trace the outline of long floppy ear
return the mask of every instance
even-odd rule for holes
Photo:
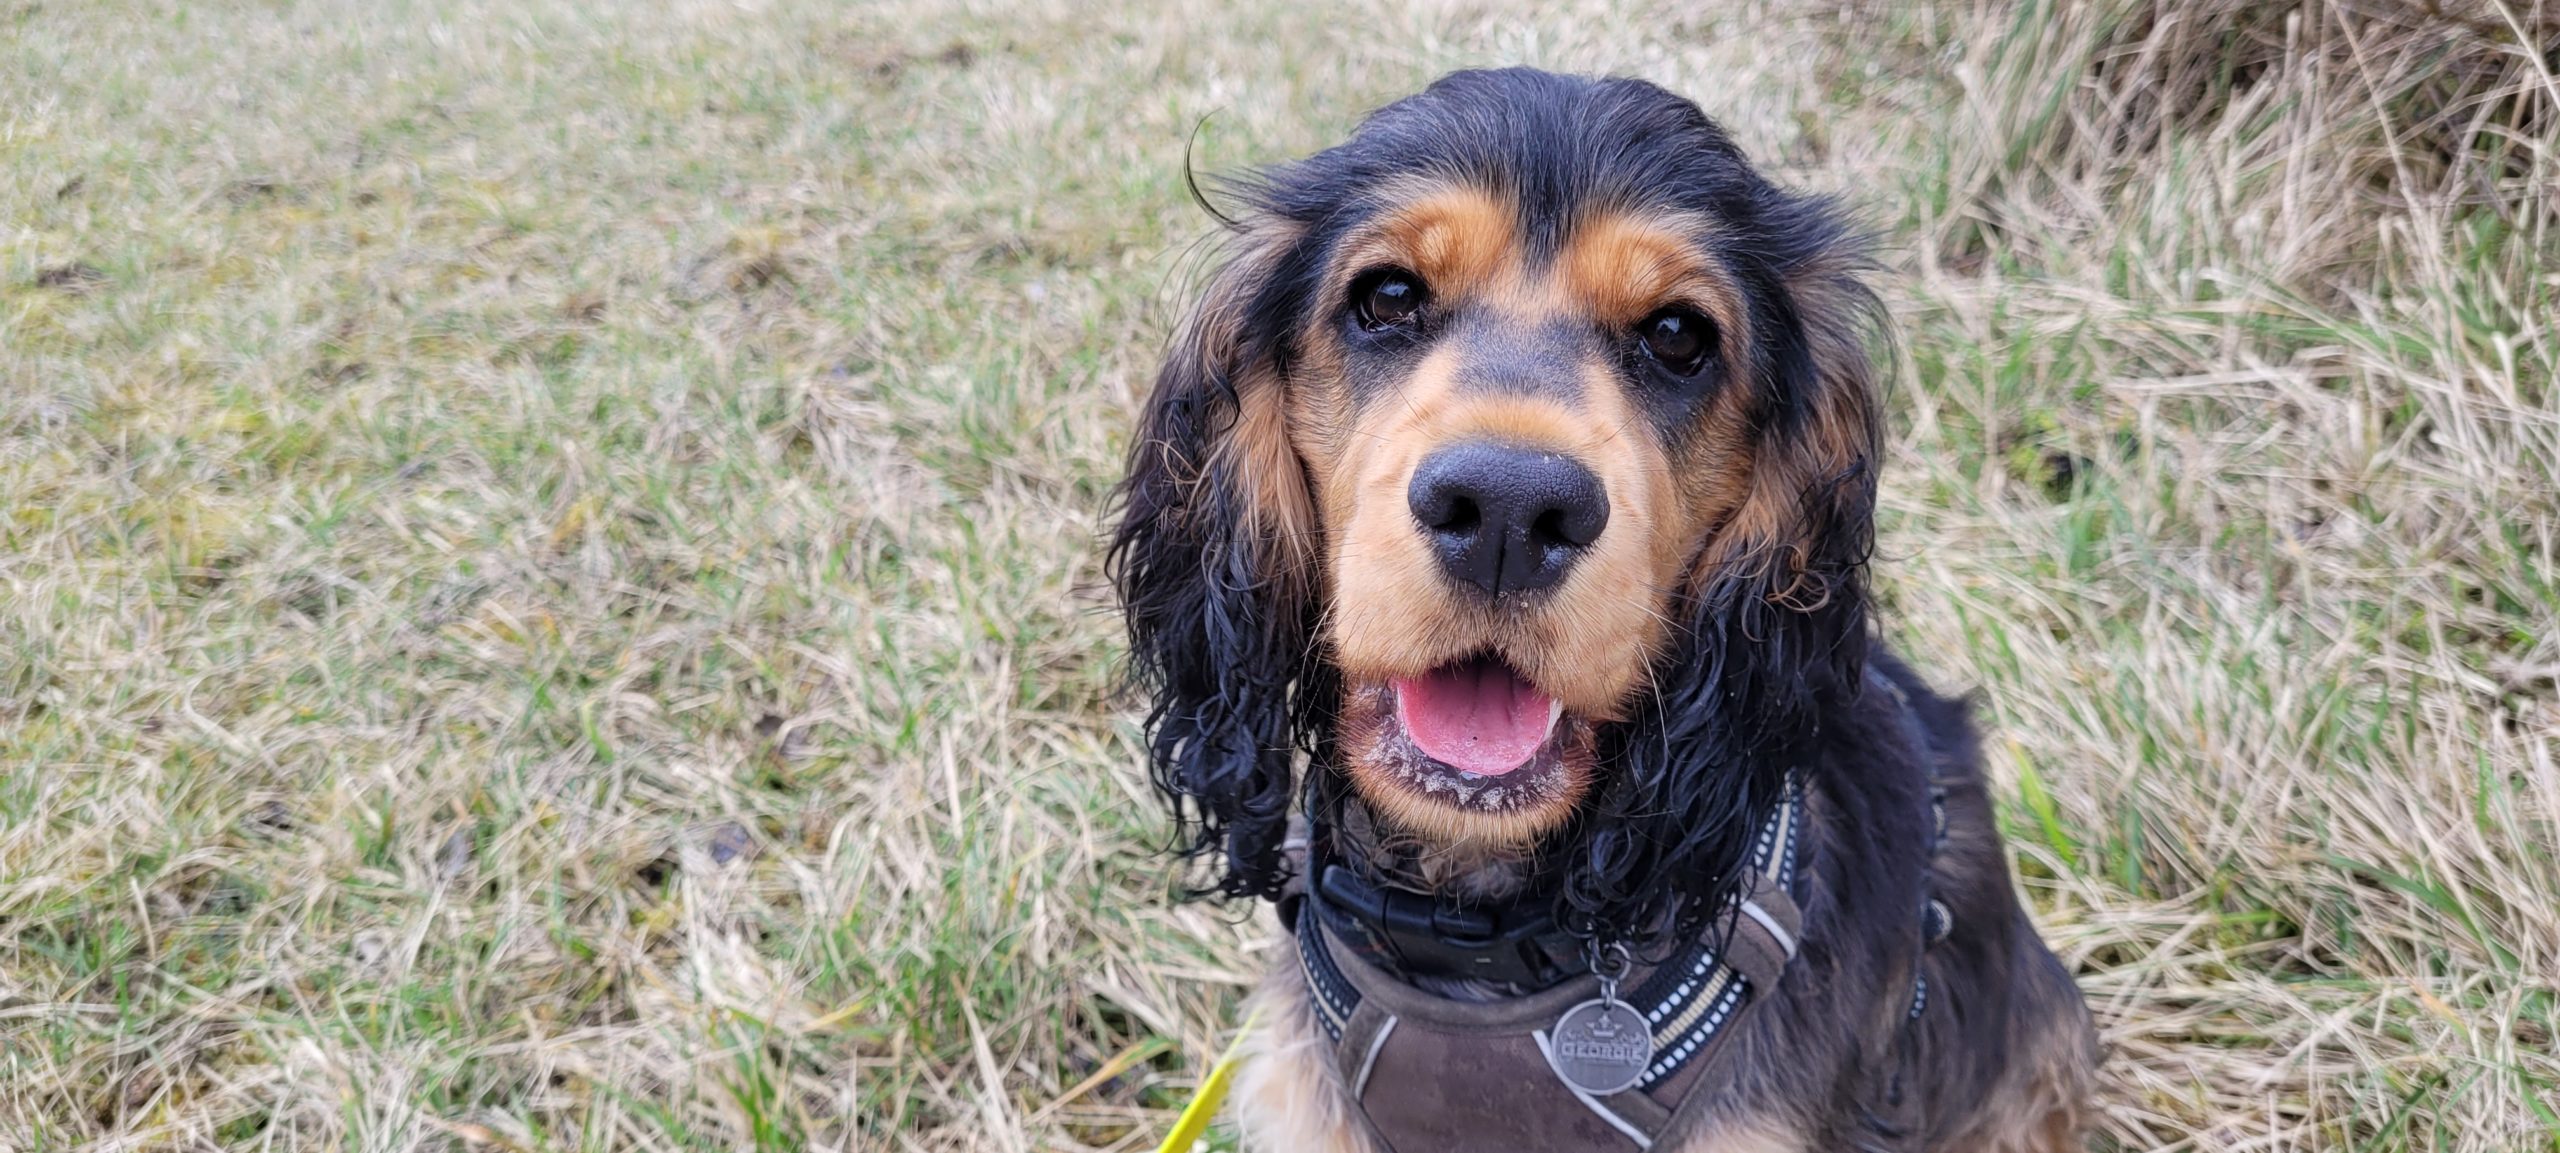
[[[1244,250],[1220,271],[1174,341],[1143,412],[1119,497],[1120,515],[1110,550],[1111,573],[1128,623],[1134,681],[1153,696],[1147,720],[1153,781],[1174,810],[1180,847],[1186,856],[1224,856],[1215,889],[1228,896],[1276,897],[1285,878],[1280,852],[1293,790],[1292,697],[1313,639],[1313,513],[1305,473],[1287,437],[1287,399],[1273,334],[1255,330],[1254,303],[1283,246],[1279,237],[1246,232]]]
[[[1858,689],[1869,648],[1866,588],[1881,437],[1872,343],[1881,333],[1881,308],[1857,276],[1865,264],[1861,245],[1827,203],[1771,191],[1762,224],[1776,238],[1759,250],[1766,262],[1742,272],[1751,301],[1754,372],[1769,386],[1746,499],[1703,550],[1687,584],[1683,626],[1654,669],[1655,699],[1632,723],[1618,728],[1605,755],[1622,768],[1622,785],[1601,803],[1579,857],[1567,863],[1564,909],[1584,931],[1636,941],[1661,924],[1668,905],[1679,902],[1682,932],[1719,910],[1742,876],[1754,829],[1783,797],[1798,742],[1813,731],[1818,707]]]
[[[1788,198],[1776,213],[1796,242],[1770,267],[1761,310],[1769,337],[1757,342],[1761,372],[1782,382],[1780,409],[1771,416],[1755,455],[1750,494],[1692,576],[1702,602],[1724,601],[1745,614],[1755,636],[1800,642],[1802,647],[1764,655],[1795,667],[1776,669],[1794,695],[1857,688],[1869,649],[1865,579],[1873,544],[1877,474],[1882,452],[1881,406],[1875,376],[1876,344],[1884,335],[1881,304],[1858,277],[1866,264],[1864,245],[1822,200]]]

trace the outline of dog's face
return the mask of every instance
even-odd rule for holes
[[[1768,186],[1696,107],[1651,85],[1514,72],[1458,74],[1372,117],[1352,141],[1252,184],[1241,242],[1167,364],[1134,455],[1117,556],[1142,668],[1156,677],[1158,782],[1228,836],[1231,869],[1253,868],[1250,824],[1286,810],[1287,739],[1293,719],[1379,814],[1427,843],[1524,846],[1565,825],[1624,764],[1633,737],[1716,705],[1691,700],[1710,680],[1735,704],[1769,680],[1741,667],[1730,633],[1758,622],[1805,647],[1792,619],[1847,607],[1864,553],[1874,425],[1855,311],[1861,302],[1840,228],[1822,206]],[[1770,654],[1801,679],[1822,664],[1799,651]]]
[[[1711,221],[1657,205],[1574,205],[1566,219],[1539,221],[1509,189],[1463,180],[1417,180],[1380,192],[1381,207],[1334,242],[1290,378],[1288,435],[1312,487],[1325,608],[1320,639],[1343,677],[1339,721],[1343,763],[1366,798],[1400,823],[1449,841],[1523,842],[1563,822],[1587,792],[1597,769],[1596,732],[1638,706],[1684,577],[1746,498],[1760,407],[1730,367],[1747,359],[1752,323]]]

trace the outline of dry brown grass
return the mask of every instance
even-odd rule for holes
[[[1265,948],[1256,919],[1172,902],[1096,580],[1095,516],[1204,221],[1184,201],[1179,163],[1196,123],[1209,167],[1276,159],[1336,139],[1359,111],[1459,64],[1519,62],[1647,75],[1696,96],[1787,178],[1850,193],[1884,229],[1904,361],[1881,582],[1895,639],[1946,685],[1980,687],[2019,862],[2047,933],[2079,968],[2116,1049],[2102,1141],[2115,1148],[2501,1150],[2560,1147],[2560,484],[2560,103],[2550,10],[2508,4],[1746,6],[1223,8],[1202,4],[743,3],[192,6],[0,0],[0,1149],[267,1147],[1062,1149],[1148,1145],[1217,1045]]]
[[[1997,38],[1947,30],[1963,101],[1924,221],[1908,345],[1921,370],[1900,507],[1911,564],[1896,589],[1922,647],[1969,651],[2023,782],[2052,799],[2053,832],[2017,838],[2059,897],[2046,923],[2079,962],[2120,1052],[2110,1130],[2122,1146],[2527,1148],[2560,1144],[2554,974],[2560,974],[2560,873],[2554,867],[2560,608],[2552,558],[2560,528],[2560,279],[2553,276],[2560,180],[2560,88],[2517,33],[2560,46],[2551,14],[2483,4],[2451,17],[2370,5],[2129,5],[2020,10]]]

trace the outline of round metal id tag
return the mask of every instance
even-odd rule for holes
[[[1631,1006],[1615,999],[1614,990],[1604,990],[1603,997],[1579,1003],[1562,1014],[1555,1023],[1549,1058],[1558,1076],[1572,1087],[1595,1096],[1610,1096],[1635,1086],[1651,1064],[1655,1047],[1648,1022]]]

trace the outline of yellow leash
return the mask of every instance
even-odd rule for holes
[[[1166,1138],[1157,1148],[1157,1153],[1188,1153],[1200,1139],[1216,1116],[1230,1086],[1244,1043],[1258,1022],[1260,1011],[1258,1007],[1242,1024],[1233,1040],[1202,1083]]]

